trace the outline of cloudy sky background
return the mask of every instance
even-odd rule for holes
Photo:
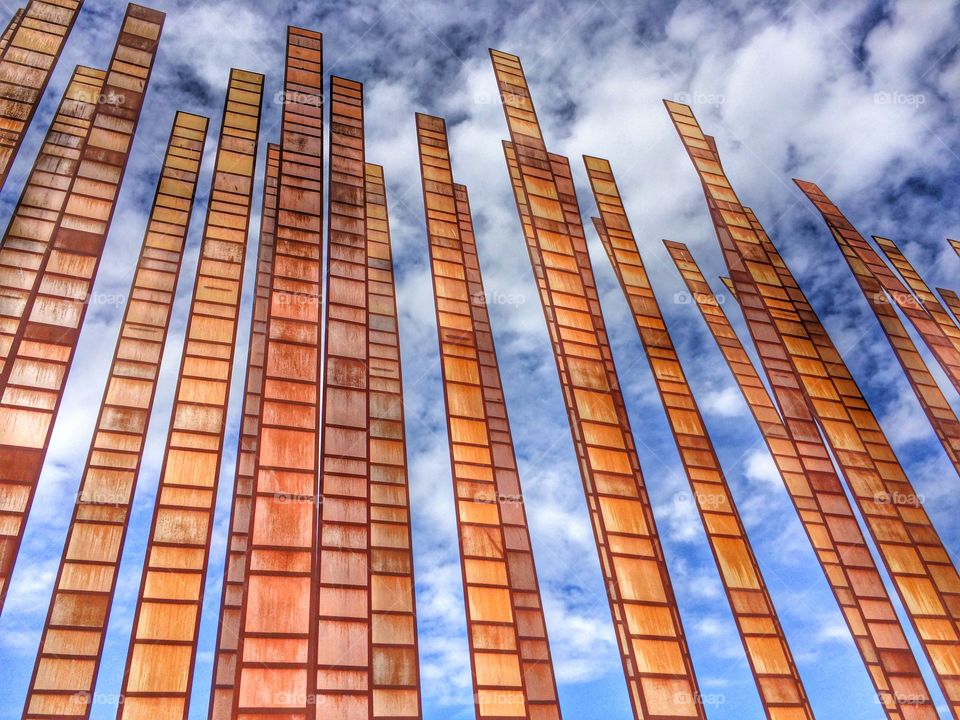
[[[258,177],[268,143],[278,140],[285,26],[291,23],[324,32],[325,71],[365,82],[368,160],[385,166],[399,286],[425,718],[473,717],[449,467],[413,116],[420,110],[448,118],[456,178],[468,185],[557,669],[564,714],[569,718],[629,718],[630,711],[554,364],[499,145],[507,133],[486,48],[494,47],[521,55],[550,150],[570,156],[585,219],[595,212],[580,158],[584,152],[610,158],[657,294],[738,502],[818,718],[860,720],[880,716],[870,683],[755,425],[694,306],[676,300],[684,287],[660,239],[686,241],[717,290],[722,263],[696,176],[659,101],[670,98],[691,102],[706,131],[716,135],[723,162],[742,199],[753,207],[808,294],[873,407],[956,561],[960,545],[956,477],[825,225],[789,179],[796,176],[819,183],[863,233],[895,238],[931,285],[960,289],[960,262],[943,238],[958,235],[960,149],[955,108],[960,100],[959,4],[938,0],[871,2],[652,2],[626,8],[610,0],[469,3],[461,9],[441,0],[401,2],[153,2],[168,15],[151,88],[72,374],[0,627],[0,719],[19,717],[122,311],[112,298],[128,288],[170,123],[177,108],[211,116],[208,151],[103,663],[93,718],[114,718],[189,302],[228,70],[234,66],[267,74]],[[762,717],[762,710],[632,320],[598,240],[587,230],[621,382],[710,718]],[[4,227],[74,64],[105,67],[123,13],[121,2],[88,0],[0,200],[0,227]],[[191,718],[205,718],[244,372],[236,372],[207,588]],[[238,358],[243,361],[260,204],[258,183]],[[16,6],[2,0],[3,21]],[[958,394],[940,382],[956,408]]]

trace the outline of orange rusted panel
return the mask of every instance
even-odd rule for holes
[[[369,281],[367,263],[363,91],[361,83],[337,77],[331,77],[328,258],[324,367],[323,428],[321,446],[321,486],[322,500],[319,545],[319,570],[315,580],[316,630],[315,674],[312,678],[317,717],[341,720],[373,716],[373,702],[371,549],[370,456],[373,440],[370,434],[370,397],[368,322]]]
[[[25,707],[24,718],[90,717],[91,697],[97,677],[121,557],[155,395],[160,364],[169,325],[203,153],[208,118],[177,112],[169,141],[102,402],[100,412],[69,529]]]
[[[796,183],[821,214],[825,222],[838,242],[844,241],[854,255],[864,266],[865,271],[873,275],[886,292],[888,297],[896,304],[910,321],[943,368],[956,389],[960,392],[960,331],[944,313],[937,302],[935,308],[917,297],[906,287],[834,204],[823,193],[817,185],[796,179]]]
[[[372,719],[396,720],[422,717],[407,460],[397,306],[387,202],[383,171],[381,166],[365,163],[368,341],[371,533],[370,537],[372,682],[373,698]]]
[[[694,497],[728,598],[767,717],[813,718],[813,713],[791,651],[708,432],[677,355],[645,269],[609,161],[593,157],[584,157],[585,165],[600,215],[594,223],[629,304]]]
[[[230,76],[185,341],[151,527],[118,710],[118,720],[186,719],[191,685],[224,436],[251,205],[263,79],[263,75],[234,69]]]
[[[0,534],[0,600],[2,604],[62,397],[119,192],[162,27],[164,14],[132,4],[128,9],[76,165],[64,183],[67,189],[62,200],[51,197],[48,201],[57,207],[52,225],[16,226],[15,232],[24,234],[28,246],[31,233],[50,233],[47,248],[32,247],[37,269],[23,275],[17,302],[24,305],[13,310],[6,361],[0,373],[0,495],[5,497]],[[89,90],[88,84],[75,89],[81,95]]]
[[[233,703],[238,639],[240,631],[242,599],[247,567],[253,480],[255,468],[262,399],[266,335],[273,261],[280,149],[278,145],[268,144],[264,184],[255,292],[253,304],[236,472],[224,570],[217,647],[208,717],[214,720],[230,719]]]
[[[421,172],[429,243],[456,508],[476,714],[478,718],[516,717],[559,720],[561,714],[518,471],[486,303],[466,188],[454,183],[445,126],[443,119],[417,114]]]
[[[311,581],[316,565],[315,542],[317,516],[322,238],[323,159],[322,144],[322,37],[318,32],[290,27],[287,36],[274,251],[266,319],[262,403],[259,409],[246,578],[242,602],[232,714],[222,717],[247,718],[314,718],[309,683],[313,642],[311,607]]]
[[[30,0],[22,11],[18,11],[4,35],[5,41],[0,52],[0,190],[4,185],[12,165],[69,35],[82,5],[82,0]]]
[[[634,715],[647,720],[705,716],[688,649],[637,455],[602,317],[568,162],[547,152],[518,57],[493,50],[491,54],[512,141],[504,146],[523,230],[553,346],[592,523]]]
[[[937,288],[937,291],[943,299],[945,305],[949,308],[953,315],[955,320],[960,321],[960,296],[953,290],[941,288]]]
[[[24,8],[18,8],[15,11],[3,32],[0,36],[0,59],[8,46],[12,37],[16,31],[23,16],[24,12]]]
[[[960,706],[960,624],[960,579],[918,496],[859,389],[811,306],[755,217],[742,206],[724,174],[714,144],[704,136],[689,107],[666,100],[667,109],[700,176],[718,238],[752,336],[757,346],[781,347],[787,360],[769,373],[787,422],[795,407],[806,404],[816,416],[890,574],[954,714]],[[896,683],[893,696],[882,698],[887,706],[895,701],[914,714],[931,709],[922,702],[922,689],[914,684]]]
[[[888,717],[899,720],[916,715],[933,718],[929,695],[920,670],[847,496],[819,435],[803,435],[804,424],[813,422],[805,404],[792,409],[785,424],[717,298],[713,295],[688,249],[680,243],[665,241],[667,247],[736,380],[766,443],[832,590],[879,698],[890,697],[893,703],[885,703]],[[924,702],[903,709],[892,694],[894,689],[906,686],[924,688],[918,697]],[[779,356],[765,351],[761,355],[761,363],[771,376],[776,376]]]

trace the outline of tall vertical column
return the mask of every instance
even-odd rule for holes
[[[367,301],[369,288],[366,249],[363,92],[360,82],[331,77],[329,217],[323,420],[321,452],[321,482],[322,504],[317,592],[316,698],[317,718],[344,720],[372,716],[371,632],[370,457],[370,418],[368,318]]]
[[[365,163],[365,172],[368,336],[369,348],[370,500],[371,504],[370,568],[371,578],[371,635],[373,719],[421,718],[421,702],[410,507],[398,318],[387,200],[382,166]]]
[[[263,82],[262,75],[234,69],[230,74],[195,284],[187,323],[186,340],[176,388],[169,431],[154,510],[117,715],[118,720],[186,719],[191,685],[224,438],[252,196]]]
[[[124,18],[75,174],[71,178],[50,236],[49,246],[41,260],[0,376],[0,496],[5,497],[6,521],[0,530],[0,580],[3,584],[2,604],[60,404],[109,229],[141,111],[162,27],[163,13],[131,4]]]
[[[796,183],[821,214],[831,232],[845,241],[856,256],[879,282],[890,298],[902,311],[928,346],[955,387],[960,391],[960,331],[946,316],[939,322],[896,276],[842,213],[815,184],[795,179]],[[945,330],[945,326],[949,328],[949,333]]]
[[[316,571],[316,552],[319,416],[323,183],[322,112],[322,39],[319,33],[288,27],[273,270],[269,290],[262,400],[259,417],[247,565],[236,665],[236,687],[231,718],[315,718],[311,678],[315,641],[311,597],[312,579]]]
[[[132,504],[141,463],[187,235],[207,129],[207,118],[180,112],[175,117],[119,335],[94,434],[68,532],[55,587],[42,636],[24,712],[24,718],[65,717],[88,717],[101,656]]]
[[[425,208],[428,233],[452,469],[477,718],[518,717],[559,720],[561,714],[521,488],[477,254],[466,188],[454,183],[444,120],[417,114],[417,125]]]
[[[937,715],[920,670],[847,496],[819,436],[797,440],[781,419],[775,404],[716,297],[712,293],[688,249],[683,244],[664,241],[739,387],[769,450],[842,613],[872,682],[889,718],[903,720],[909,717],[936,719]],[[904,686],[921,689],[909,703],[901,703],[894,690]],[[772,364],[766,352],[761,359],[765,366]]]
[[[815,415],[885,563],[955,717],[960,707],[960,579],[918,496],[848,369],[790,272],[760,226],[743,207],[722,170],[713,144],[707,141],[688,106],[666,101],[667,108],[700,176],[721,247],[752,336],[758,348],[764,345],[780,346],[787,362],[768,374],[787,422],[793,405],[806,405]],[[919,688],[900,683],[894,692],[907,700],[920,694]]]
[[[82,5],[82,0],[30,0],[24,9],[15,18],[16,22],[0,55],[0,190],[4,186],[11,167],[38,106]],[[138,19],[143,22],[152,23],[150,18],[143,16]],[[135,6],[129,5],[128,16]]]
[[[758,688],[766,716],[771,719],[804,717],[812,720],[813,714],[794,659],[717,455],[671,339],[644,266],[609,161],[586,156],[584,161],[600,214],[594,221],[606,252],[630,307],[693,494]]]
[[[252,497],[262,402],[266,336],[273,262],[280,147],[269,143],[264,181],[257,271],[249,340],[243,405],[234,488],[224,570],[217,645],[208,717],[212,720],[228,720],[232,711],[236,674],[236,659],[240,631],[243,590],[247,575]]]
[[[566,161],[547,152],[518,57],[493,50],[491,54],[512,142],[505,145],[509,173],[553,348],[587,500],[634,716],[651,720],[705,716],[677,606],[635,447],[607,337],[573,186]]]

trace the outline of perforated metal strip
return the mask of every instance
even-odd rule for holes
[[[280,152],[279,145],[268,144],[263,193],[257,271],[247,361],[242,418],[239,438],[237,464],[225,561],[219,622],[217,652],[214,668],[208,717],[212,720],[227,720],[231,717],[236,675],[236,662],[241,620],[242,597],[247,573],[252,497],[262,401],[266,337],[274,250]]]
[[[224,437],[252,197],[263,76],[234,68],[230,76],[185,341],[155,505],[117,715],[118,720],[186,720],[191,686]]]
[[[943,368],[956,389],[960,392],[960,330],[945,316],[939,320],[900,280],[839,210],[815,184],[795,179],[796,183],[821,214],[834,236],[844,239],[856,256],[879,282],[892,300],[903,311]]]
[[[889,297],[877,279],[858,257],[842,234],[834,231],[833,235],[868,303],[873,310],[914,392],[930,423],[954,467],[960,472],[960,422],[920,354],[890,301]],[[939,305],[939,301],[933,298],[941,313],[946,314]],[[928,302],[920,301],[925,307]],[[946,319],[951,325],[953,321]]]
[[[370,419],[370,396],[367,298],[369,293],[367,253],[362,84],[333,76],[331,80],[330,165],[327,297],[324,360],[323,431],[321,449],[321,488],[320,563],[317,586],[316,716],[342,720],[372,716],[371,592]]]
[[[585,165],[601,217],[593,221],[629,304],[692,491],[758,688],[767,718],[813,718],[813,713],[782,627],[720,463],[674,347],[645,269],[609,162],[601,158],[584,157]]]
[[[440,349],[460,545],[477,718],[524,717],[560,720],[560,709],[521,488],[486,303],[466,188],[454,183],[444,120],[417,114],[417,126]]]
[[[879,697],[892,700],[884,705],[889,718],[936,717],[920,670],[849,501],[819,436],[796,439],[790,429],[801,427],[794,421],[785,424],[717,298],[713,295],[688,249],[680,243],[665,241],[667,247],[736,380],[769,449],[851,633]],[[924,703],[914,703],[902,709],[892,692],[903,683],[922,690],[919,694]],[[766,352],[761,358],[763,365],[777,371],[773,357]]]
[[[322,91],[322,37],[318,32],[288,27],[273,267],[269,290],[262,400],[259,417],[246,583],[242,601],[234,699],[231,718],[313,718],[309,695],[310,657],[312,650],[311,579],[316,567],[315,542],[317,512],[321,302],[323,166]]]
[[[62,51],[64,45],[82,5],[82,0],[30,0],[22,11],[18,11],[15,28],[7,27],[10,36],[0,55],[0,190],[4,186],[12,165]],[[143,59],[134,59],[134,64],[141,64]],[[151,22],[147,17],[141,17],[140,21]]]
[[[960,644],[960,577],[873,414],[811,307],[762,229],[740,203],[724,175],[712,143],[707,141],[688,106],[667,101],[667,108],[700,175],[715,228],[753,339],[759,345],[781,346],[790,363],[768,373],[772,386],[793,400],[781,404],[781,409],[807,404],[816,415],[927,654],[954,714],[960,706]],[[896,683],[895,694],[903,705],[915,703],[922,690],[907,683]]]
[[[0,580],[3,584],[0,606],[3,600],[55,422],[94,283],[137,126],[164,18],[164,14],[131,4],[125,16],[75,172],[66,185],[66,194],[50,232],[49,245],[39,264],[23,308],[19,324],[10,342],[7,359],[0,373],[0,497],[4,497],[0,543]]]
[[[640,468],[607,338],[568,164],[564,159],[547,153],[518,57],[493,50],[491,54],[512,142],[504,145],[514,193],[555,356],[609,600],[634,715],[649,720],[705,716],[659,538]]]
[[[89,717],[116,581],[152,409],[163,350],[167,336],[205,142],[207,118],[180,112],[175,118],[109,374],[96,427],[72,517],[24,711],[24,718]]]
[[[397,306],[387,201],[382,166],[365,163],[365,184],[368,291],[367,298],[368,317],[370,414],[371,579],[371,634],[373,673],[373,719],[386,720],[422,717],[421,699],[406,440],[404,426],[403,390]]]

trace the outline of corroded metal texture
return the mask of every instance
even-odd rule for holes
[[[667,101],[667,108],[702,181],[712,219],[754,343],[781,347],[787,361],[768,373],[787,423],[796,406],[806,406],[817,418],[923,646],[955,717],[960,705],[960,579],[916,492],[853,378],[796,281],[755,218],[740,203],[720,165],[713,142],[707,141],[688,106]],[[896,683],[893,698],[882,698],[886,704],[898,700],[913,708],[923,689],[907,683]]]
[[[688,249],[683,244],[664,241],[722,354],[732,372],[758,426],[791,498],[879,697],[890,697],[895,701],[885,705],[888,718],[902,720],[908,717],[936,718],[920,670],[847,496],[819,435],[796,439],[791,430],[797,423],[784,424],[774,403],[717,298],[712,293]],[[892,691],[905,684],[924,690],[918,695],[922,703],[902,708]],[[776,359],[765,351],[761,356],[763,367],[776,374]]]
[[[513,444],[486,303],[466,188],[454,183],[444,120],[417,114],[420,161],[431,262],[459,540],[476,713],[478,718],[516,717],[559,720],[561,714]]]
[[[370,450],[374,443],[369,433],[370,407],[368,320],[367,308],[369,288],[366,248],[366,215],[362,84],[333,76],[331,80],[329,217],[326,319],[324,357],[324,390],[321,471],[322,508],[319,541],[319,571],[315,582],[316,628],[315,675],[312,679],[317,717],[344,720],[373,715],[371,640],[372,632]]]
[[[119,720],[186,719],[191,686],[224,437],[252,197],[263,79],[262,75],[234,69],[230,75],[192,300],[187,321],[185,345],[176,387],[170,427],[159,482],[117,716]]]
[[[164,14],[131,4],[125,16],[77,163],[70,175],[62,201],[52,192],[50,202],[58,206],[52,226],[44,223],[11,225],[11,230],[24,235],[27,245],[34,231],[50,238],[36,266],[19,278],[22,304],[11,313],[17,317],[0,377],[0,496],[4,497],[0,543],[0,605],[5,593],[56,419],[82,327],[140,115],[164,18]],[[30,248],[39,254],[41,247]]]
[[[316,554],[320,359],[323,167],[322,96],[322,39],[319,33],[296,28],[288,28],[273,267],[269,291],[263,383],[253,481],[246,587],[242,603],[232,718],[314,718],[310,687],[312,646],[311,578],[315,570]]]
[[[796,183],[821,214],[834,236],[845,241],[856,257],[877,280],[890,298],[903,312],[941,365],[956,389],[960,392],[960,330],[944,315],[941,319],[913,295],[834,204],[825,195],[816,184],[795,179]]]
[[[504,146],[521,223],[553,347],[604,578],[634,716],[648,720],[705,716],[680,618],[634,444],[602,316],[569,167],[565,159],[547,152],[518,57],[493,50],[492,58],[512,142]]]
[[[421,702],[408,474],[397,306],[387,202],[383,171],[380,166],[367,163],[365,169],[368,352],[371,532],[370,540],[371,606],[371,640],[373,708],[372,717],[379,720],[396,720],[421,717]]]
[[[180,112],[175,118],[133,280],[97,422],[72,517],[26,703],[24,718],[88,717],[103,648],[104,638],[142,457],[188,229],[205,142],[207,118]]]
[[[225,720],[231,717],[235,684],[237,648],[240,631],[242,599],[246,578],[252,497],[262,401],[266,335],[273,261],[280,149],[278,145],[269,143],[264,180],[257,268],[248,350],[243,405],[232,506],[224,567],[216,659],[215,659],[208,716],[212,720]]]
[[[4,34],[5,41],[0,52],[0,190],[4,185],[16,156],[82,5],[82,0],[30,0],[22,11],[18,10]],[[135,21],[153,22],[147,16],[138,16],[134,13]],[[130,23],[132,9],[138,6],[128,6],[126,23]]]
[[[644,266],[609,161],[585,156],[585,165],[600,214],[594,223],[630,307],[694,497],[766,714],[768,718],[813,718],[813,713],[791,651],[717,455],[673,344]]]

